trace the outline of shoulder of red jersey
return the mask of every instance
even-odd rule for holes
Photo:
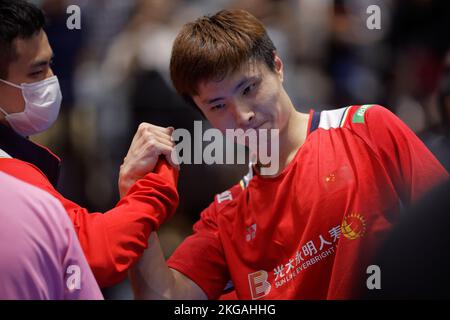
[[[367,123],[367,113],[374,113],[388,115],[390,112],[385,108],[379,105],[375,104],[367,104],[365,105],[353,105],[345,107],[338,109],[321,111],[318,115],[317,119],[313,119],[312,122],[316,121],[315,126],[324,130],[341,128],[351,128],[355,124],[363,124]]]
[[[380,105],[374,104],[368,104],[364,105],[355,105],[347,107],[346,114],[342,123],[342,127],[347,128],[359,136],[370,145],[372,145],[373,135],[377,134],[375,131],[380,129],[388,123],[393,123],[398,124],[401,120],[396,117],[390,110]]]
[[[350,106],[348,114],[345,125],[354,127],[355,125],[366,124],[370,121],[377,121],[387,117],[395,117],[393,113],[388,109],[380,105],[374,104],[368,104],[364,105],[358,105]],[[369,120],[369,114],[371,119]]]

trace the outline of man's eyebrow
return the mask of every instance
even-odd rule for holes
[[[41,59],[35,61],[31,64],[30,68],[36,68],[40,67],[47,66],[52,59],[54,58],[54,54],[52,52],[51,58],[49,60]]]
[[[233,91],[233,93],[236,93],[245,83],[249,81],[251,78],[247,77],[244,77],[236,86]],[[203,104],[211,104],[222,99],[224,99],[224,97],[218,97],[208,100],[202,101]]]

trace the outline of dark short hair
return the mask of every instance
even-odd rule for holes
[[[14,40],[17,38],[28,39],[35,35],[45,27],[45,18],[43,12],[37,7],[35,5],[23,0],[0,0],[0,78],[5,79],[8,75],[8,65],[17,58],[16,48],[14,46]]]
[[[271,71],[275,71],[274,53],[276,49],[268,35],[264,26],[259,20],[245,10],[222,10],[211,16],[204,16],[184,26],[176,38],[173,46],[170,65],[171,80],[177,92],[191,104],[195,105],[191,97],[197,94],[198,86],[202,81],[219,80],[238,69],[245,63],[252,60],[265,62]]]

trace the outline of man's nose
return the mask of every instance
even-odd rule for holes
[[[251,107],[244,103],[236,102],[235,101],[234,108],[234,114],[237,127],[246,130],[250,128],[251,128],[255,114]]]

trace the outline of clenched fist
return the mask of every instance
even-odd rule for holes
[[[159,156],[163,155],[172,166],[177,167],[173,162],[171,158],[171,153],[175,145],[171,139],[171,136],[174,129],[173,127],[164,128],[147,123],[141,123],[133,139],[127,154],[120,168],[119,177],[119,190],[121,199],[126,194],[131,186],[139,179],[148,173],[153,171],[158,161]]]

